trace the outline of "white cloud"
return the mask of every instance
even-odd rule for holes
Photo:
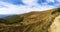
[[[55,0],[45,0],[48,2],[55,2]]]
[[[24,6],[26,5],[21,5],[17,6],[9,3],[3,2],[0,1],[0,4],[6,6],[2,8],[0,8],[0,14],[18,14],[27,13],[33,11],[43,11],[49,9],[56,8],[53,6],[46,5],[42,6],[36,3],[36,0],[35,1],[33,0],[28,0],[30,1],[26,0],[21,0],[26,4],[28,5]],[[31,1],[32,1],[32,2],[31,3]],[[32,8],[32,6],[33,6],[33,7]]]

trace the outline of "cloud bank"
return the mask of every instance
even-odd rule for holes
[[[44,3],[42,3],[42,6],[39,2],[38,4],[38,0],[22,0],[22,2],[26,5],[16,5],[9,3],[1,1],[0,2],[0,14],[20,14],[27,13],[33,11],[42,11],[54,8],[57,8],[55,7],[60,5],[60,2],[55,5],[48,5],[49,2],[53,2],[53,4],[55,0],[46,0],[46,2]],[[58,0],[58,1],[59,1],[60,0]]]

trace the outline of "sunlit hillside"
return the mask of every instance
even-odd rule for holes
[[[54,21],[55,18],[60,15],[60,8],[54,8],[54,9],[43,11],[42,12],[34,11],[28,13],[17,15],[9,16],[4,18],[0,18],[0,29],[1,27],[0,32],[51,32],[50,27]]]

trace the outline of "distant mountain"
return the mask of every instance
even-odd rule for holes
[[[0,18],[4,18],[5,17],[9,15],[1,15],[0,13]]]
[[[0,14],[0,18],[4,18],[9,16],[13,16],[13,14]]]

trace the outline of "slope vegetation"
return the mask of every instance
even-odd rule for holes
[[[15,15],[6,17],[4,19],[0,19],[0,29],[1,27],[0,32],[50,32],[50,30],[49,30],[51,25],[54,21],[55,18],[59,15],[60,15],[60,8],[56,8],[54,9],[48,10],[40,12],[36,11],[31,12],[19,15]]]

